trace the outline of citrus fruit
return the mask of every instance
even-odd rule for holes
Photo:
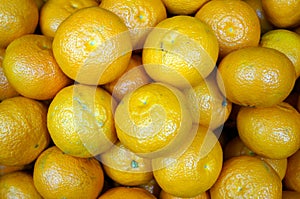
[[[256,154],[245,145],[242,141],[238,135],[237,137],[235,137],[228,142],[224,148],[224,160],[227,160],[233,157],[244,155],[252,156],[256,156]]]
[[[204,5],[205,3],[209,1],[209,0],[190,1],[188,0],[162,0],[166,7],[169,13],[173,14],[174,15],[189,15],[193,14],[197,11],[198,11],[200,7]]]
[[[151,83],[138,88],[130,93],[126,94],[117,107],[115,113],[115,124],[118,137],[122,144],[135,153],[142,156],[154,158],[171,153],[178,149],[179,146],[184,146],[188,143],[183,141],[187,135],[192,136],[190,132],[192,125],[192,120],[187,105],[187,103],[183,95],[178,89],[163,83]]]
[[[300,146],[300,125],[299,127],[300,119],[300,115],[295,108],[290,105],[283,102],[275,106],[269,107],[253,108],[245,107],[241,108],[238,114],[237,119],[237,126],[239,135],[241,139],[247,147],[257,154],[266,157],[274,159],[280,159],[287,158],[298,150]]]
[[[3,67],[5,75],[12,86],[23,96],[39,100],[43,100],[52,99],[58,91],[70,83],[70,79],[63,73],[54,58],[52,50],[52,38],[41,35],[28,34],[20,37],[11,42],[7,48],[5,56],[3,60]]]
[[[5,54],[5,49],[0,49],[0,101],[5,100],[3,99],[14,97],[19,95],[18,93],[12,86],[8,81],[6,75],[4,74],[2,64],[3,58]]]
[[[277,50],[263,47],[245,47],[229,54],[222,59],[218,67],[219,72],[217,78],[218,84],[224,85],[224,90],[222,86],[219,86],[222,92],[226,96],[228,100],[236,104],[244,106],[259,107],[273,106],[283,101],[291,92],[295,83],[296,74],[294,66],[290,60],[282,53]]]
[[[208,192],[204,192],[194,197],[186,198],[185,198],[174,196],[168,193],[163,190],[160,192],[159,199],[210,199],[209,194]]]
[[[133,187],[134,188],[126,187],[114,187],[116,188],[112,188],[107,191],[99,197],[97,198],[100,199],[118,199],[122,198],[123,199],[142,199],[140,198],[147,199],[155,199],[156,197],[147,191],[141,188]]]
[[[48,129],[52,139],[56,146],[61,149],[64,153],[79,157],[89,157],[97,155],[109,149],[116,140],[117,139],[114,126],[113,113],[115,102],[111,95],[103,89],[99,87],[88,86],[86,85],[75,84],[64,88],[57,94],[49,106],[47,118]]]
[[[247,147],[245,145],[241,140],[239,137],[235,137],[226,144],[224,151],[224,159],[226,160],[232,157],[240,156],[243,155],[254,156],[264,161],[270,165],[276,172],[280,178],[282,180],[284,177],[286,172],[287,166],[287,158],[281,159],[272,159],[257,155]]]
[[[145,184],[143,184],[136,187],[142,188],[146,190],[152,194],[153,195],[157,197],[160,194],[161,190],[161,189],[158,184],[154,178],[153,177],[150,181]]]
[[[281,52],[287,56],[291,61],[294,65],[296,72],[296,76],[299,77],[300,75],[300,36],[296,33],[289,30],[281,29],[278,29],[267,32],[261,38],[260,44],[261,46],[275,49]]]
[[[150,30],[155,26],[162,20],[166,19],[167,15],[165,6],[161,0],[154,0],[150,1],[138,0],[102,0],[100,6],[100,7],[111,11],[120,17],[128,28],[130,32],[131,39],[134,50],[141,49],[143,46],[146,37]]]
[[[5,174],[11,173],[16,171],[20,171],[25,169],[27,167],[23,165],[14,166],[0,165],[0,176],[7,175]]]
[[[24,165],[28,164],[35,160],[40,153],[48,146],[49,140],[49,135],[47,130],[46,121],[47,108],[41,103],[37,101],[19,96],[21,97],[15,97],[3,100],[0,104],[0,164],[7,165],[7,166]]]
[[[0,14],[1,12],[0,19],[1,23],[0,24],[0,48],[6,48],[10,42],[19,37],[26,34],[34,32],[37,26],[39,17],[39,13],[37,3],[33,0],[16,0],[12,1],[8,0],[0,0]]]
[[[290,191],[286,191],[285,189],[282,193],[282,199],[296,199],[300,198],[300,192]]]
[[[234,157],[226,161],[225,162],[220,175],[217,181],[210,190],[210,194],[212,199],[237,198],[264,198],[281,199],[282,191],[282,185],[281,181],[278,176],[275,172],[268,164],[261,160],[255,157],[247,156],[237,156],[239,157]]]
[[[100,7],[91,7],[87,8],[83,8],[74,13],[61,23],[61,24],[57,30],[53,42],[53,49],[54,57],[64,73],[78,82],[85,84],[91,84],[95,85],[100,84],[104,84],[112,81],[121,75],[125,71],[131,56],[131,52],[132,48],[128,29],[121,19],[113,13]]]
[[[236,0],[214,0],[207,3],[196,13],[195,17],[199,19],[210,26],[215,34],[218,40],[220,47],[220,57],[224,57],[226,55],[230,52],[244,47],[253,46],[257,46],[259,42],[261,30],[260,29],[260,21],[252,7],[244,1]]]
[[[149,182],[153,177],[152,173],[151,160],[140,157],[135,154],[128,149],[122,144],[122,143],[118,142],[107,151],[101,154],[100,157],[101,162],[102,162],[105,173],[113,180],[121,185],[134,186],[145,184]]]
[[[138,88],[143,85],[150,83],[152,81],[145,71],[143,66],[142,65],[142,60],[141,56],[137,55],[132,55],[127,68],[125,72],[120,77],[109,83],[104,85],[104,88],[109,91],[116,100],[120,101],[124,96],[126,94]]]
[[[228,118],[231,111],[232,105],[231,101],[226,100],[226,98],[220,91],[217,84],[214,76],[210,74],[210,76],[196,86],[188,88],[183,91],[187,99],[193,119],[193,122],[210,128],[215,129],[220,126],[223,125]]]
[[[195,125],[196,130],[197,132],[191,145],[178,157],[170,155],[171,156],[159,158],[152,160],[154,178],[155,178],[157,182],[164,191],[174,196],[188,198],[194,197],[210,189],[217,179],[221,171],[223,155],[221,146],[213,132],[205,127]]]
[[[300,192],[300,150],[299,150],[293,154],[288,158],[288,162],[286,174],[284,179],[284,183],[287,188],[295,191]]]
[[[74,1],[66,0],[48,0],[42,7],[41,11],[40,12],[40,19],[39,23],[42,34],[50,37],[54,37],[55,34],[57,29],[62,22],[69,16],[73,13],[82,8],[90,7],[94,6],[98,6],[98,2],[95,0],[72,0]]]
[[[103,187],[104,175],[100,163],[94,158],[80,158],[76,157],[66,154],[59,149],[55,146],[52,146],[41,153],[41,154],[36,161],[34,166],[33,177],[34,184],[36,188],[43,198],[53,199],[62,198],[96,198],[99,194]]]
[[[42,197],[38,192],[35,187],[33,182],[33,178],[31,174],[22,171],[18,171],[16,172],[10,173],[3,176],[0,176],[0,195],[2,199],[22,198],[23,199],[42,199]]]
[[[219,48],[217,39],[210,27],[195,17],[187,16],[175,16],[166,19],[157,24],[147,37],[145,42],[142,54],[143,63],[146,71],[150,77],[156,81],[167,83],[180,88],[192,86],[195,86],[212,72],[215,66],[218,56],[218,48]]]
[[[254,9],[258,17],[260,22],[261,32],[262,34],[267,32],[275,28],[273,26],[267,19],[265,13],[262,7],[262,0],[243,0],[247,3]]]
[[[268,20],[277,27],[280,28],[284,28],[293,27],[299,25],[300,25],[300,11],[299,13],[300,5],[300,1],[296,0],[289,1],[275,0],[262,0],[262,7],[266,15]]]

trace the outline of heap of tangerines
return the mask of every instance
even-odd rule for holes
[[[0,0],[0,198],[60,199],[153,198],[168,199],[191,198],[195,199],[254,198],[290,199],[300,197],[300,84],[298,80],[300,73],[300,1],[262,0],[101,0]]]

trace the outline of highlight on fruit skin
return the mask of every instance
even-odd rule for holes
[[[268,107],[273,106],[283,101],[290,93],[295,85],[296,75],[295,67],[288,57],[279,51],[274,49],[263,47],[244,47],[246,48],[239,49],[230,53],[220,61],[218,68],[217,83],[225,86],[220,86],[221,92],[226,96],[229,101],[238,105],[252,107]]]
[[[185,148],[190,143],[195,134],[191,131],[192,127],[192,119],[187,105],[187,101],[181,91],[174,87],[163,83],[156,82],[142,86],[130,93],[126,94],[116,108],[114,117],[117,135],[120,141],[129,149],[138,155],[143,157],[154,158],[173,153],[181,148]]]
[[[86,158],[98,155],[109,149],[117,140],[114,123],[113,114],[115,108],[116,102],[109,93],[100,87],[79,84],[76,84],[63,88],[50,103],[47,115],[47,121],[49,133],[55,145],[68,154],[78,157]]]
[[[178,88],[185,88],[195,86],[209,75],[215,67],[219,51],[219,45],[216,37],[211,28],[205,23],[194,17],[180,15],[182,16],[173,16],[162,21],[154,27],[147,37],[143,49],[142,56],[144,67],[147,73],[154,81],[166,83]]]

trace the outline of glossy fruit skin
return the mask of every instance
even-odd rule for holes
[[[18,198],[29,199],[42,199],[42,196],[39,194],[34,185],[32,175],[26,172],[20,171],[15,171],[17,172],[10,173],[0,177],[0,195],[2,199]]]
[[[54,37],[57,29],[62,22],[73,13],[82,8],[96,6],[98,6],[98,2],[95,0],[78,0],[74,1],[64,0],[47,0],[42,7],[40,12],[39,21],[40,28],[43,35],[51,37]]]
[[[8,98],[14,97],[19,95],[19,94],[8,81],[7,78],[4,73],[3,70],[2,64],[5,53],[5,49],[0,49],[0,101],[1,101]]]
[[[151,78],[148,76],[142,64],[142,60],[141,56],[137,55],[132,55],[127,68],[126,70],[120,77],[109,83],[104,85],[104,88],[109,91],[114,98],[118,101],[122,101],[120,100],[128,93],[144,85],[152,82]]]
[[[299,25],[300,25],[300,14],[298,11],[300,8],[300,2],[298,1],[286,0],[288,1],[272,0],[262,0],[262,7],[264,10],[268,20],[275,26],[278,28],[286,28],[295,27]]]
[[[209,1],[209,0],[190,1],[186,0],[163,0],[163,2],[165,5],[169,13],[176,15],[189,15],[193,14],[199,10],[199,8]]]
[[[297,79],[300,75],[300,36],[296,33],[289,30],[281,29],[277,29],[268,32],[261,36],[260,46],[265,47],[276,49],[284,54],[290,59],[293,64],[295,68]]]
[[[191,144],[183,151],[179,155],[175,154],[165,157],[159,158],[152,160],[154,178],[155,178],[157,182],[164,191],[178,197],[194,197],[210,189],[216,181],[221,171],[223,158],[222,149],[220,144],[212,131],[203,126],[194,125],[193,127],[196,132]]]
[[[46,124],[47,110],[45,106],[41,103],[37,101],[27,98],[20,96],[3,100],[0,104],[0,138],[1,136],[0,145],[0,164],[11,166],[25,165],[30,163],[34,161],[38,156],[48,145],[50,141],[50,137],[47,130]]]
[[[275,172],[268,164],[261,160],[255,157],[247,156],[240,156],[229,159],[225,162],[220,175],[217,181],[214,185],[210,190],[211,199],[232,198],[238,197],[245,198],[268,198],[281,199],[282,191],[282,185],[281,181],[278,176]]]
[[[124,146],[121,142],[117,141],[109,150],[105,152],[100,155],[100,159],[104,170],[107,175],[116,182],[122,185],[129,186],[136,186],[145,184],[154,178],[153,177],[151,163],[150,159],[143,158],[137,155]]]
[[[176,88],[166,84],[156,82],[145,85],[132,92],[127,94],[118,105],[115,112],[115,126],[119,140],[130,150],[140,156],[150,158],[155,158],[172,153],[179,147],[185,146],[188,143],[182,142],[189,133],[192,127],[192,119],[185,99],[181,91]]]
[[[270,165],[278,175],[281,180],[283,179],[286,173],[287,165],[287,158],[281,159],[273,159],[264,157],[256,154],[246,146],[245,145],[239,137],[240,136],[238,136],[234,138],[227,143],[224,150],[224,159],[227,160],[233,157],[244,155],[257,157],[258,158],[264,161]]]
[[[57,94],[51,103],[48,110],[47,119],[48,128],[52,139],[56,146],[66,153],[78,157],[86,158],[98,155],[109,149],[117,139],[114,124],[113,114],[116,102],[109,93],[103,89],[99,87],[78,84],[74,84],[63,89]]]
[[[1,24],[0,25],[0,48],[6,48],[10,42],[19,37],[23,35],[33,33],[36,28],[38,23],[39,13],[37,5],[34,0],[17,0],[13,1],[7,0],[2,0],[0,4],[0,13],[2,13],[0,17]]]
[[[196,13],[195,17],[199,19],[210,26],[218,39],[219,44],[220,48],[219,53],[221,58],[233,51],[245,47],[254,46],[258,46],[261,31],[260,26],[260,21],[252,7],[243,1],[229,0],[214,0],[207,3]]]
[[[263,34],[269,31],[274,29],[274,26],[268,21],[265,13],[262,7],[262,0],[243,0],[247,3],[254,9],[259,19],[260,23],[261,30],[261,34]]]
[[[219,45],[216,37],[211,28],[205,23],[194,17],[181,15],[168,18],[160,22],[149,34],[145,42],[142,57],[144,66],[147,73],[153,80],[166,83],[178,88],[185,88],[197,85],[213,71],[218,57],[219,50]]]
[[[242,141],[255,153],[268,158],[279,159],[286,158],[290,156],[298,150],[300,146],[300,125],[299,127],[300,119],[300,114],[293,107],[286,103],[283,102],[279,104],[272,107],[260,108],[241,108],[238,114],[237,119],[237,124],[238,132]]]
[[[300,169],[300,150],[298,150],[298,151],[288,158],[288,163],[286,175],[284,180],[284,184],[286,185],[288,189],[300,192],[300,188],[299,181],[300,183],[299,177]]]
[[[141,0],[102,0],[99,7],[106,9],[114,13],[120,17],[130,32],[131,42],[134,50],[138,50],[142,49],[146,38],[149,33],[158,23],[167,18],[167,14],[166,9],[162,1],[160,0],[145,1]]]
[[[258,107],[267,107],[275,105],[281,102],[289,95],[293,88],[295,83],[296,75],[295,69],[291,61],[282,53],[274,49],[259,47],[246,47],[232,52],[222,59],[218,67],[218,72],[217,80],[218,84],[223,86],[219,86],[223,94],[232,102],[241,106]]]
[[[34,184],[39,193],[45,198],[53,199],[58,198],[96,198],[103,187],[104,175],[100,163],[94,158],[79,158],[65,154],[59,149],[55,146],[53,146],[44,151],[38,158],[36,162],[35,161],[33,176]]]
[[[145,190],[141,188],[137,188],[135,187],[131,188],[127,187],[116,187],[107,191],[99,197],[97,198],[100,199],[120,199],[118,198],[127,199],[142,199],[140,198],[147,199],[155,199],[156,197]]]
[[[26,97],[38,100],[46,100],[51,99],[64,87],[71,83],[70,79],[62,72],[53,55],[52,48],[52,38],[43,35],[29,34],[19,37],[10,43],[6,50],[6,54],[3,61],[3,68],[8,80],[15,89],[22,95]]]
[[[215,129],[223,125],[228,118],[231,112],[232,107],[232,103],[228,100],[226,98],[221,92],[218,86],[215,78],[215,74],[211,74],[205,80],[201,82],[196,86],[189,88],[185,89],[183,92],[187,99],[193,119],[193,123],[198,123],[203,126],[205,126],[211,129]]]
[[[185,198],[174,196],[162,190],[160,193],[159,198],[160,199],[183,199]],[[186,198],[184,199],[210,199],[209,192],[204,192],[194,197]]]
[[[72,79],[83,84],[96,85],[102,85],[112,81],[121,75],[126,69],[132,53],[132,46],[130,40],[130,35],[128,29],[122,20],[112,12],[99,7],[87,7],[79,10],[66,19],[59,27],[56,32],[53,42],[53,51],[55,59],[64,73]]]

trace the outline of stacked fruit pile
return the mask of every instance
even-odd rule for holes
[[[275,199],[300,198],[300,83],[297,79],[300,75],[300,1],[262,0],[150,0],[0,0],[0,198],[90,199],[121,198],[159,198],[163,199],[194,198],[218,199],[231,198],[270,198]]]

